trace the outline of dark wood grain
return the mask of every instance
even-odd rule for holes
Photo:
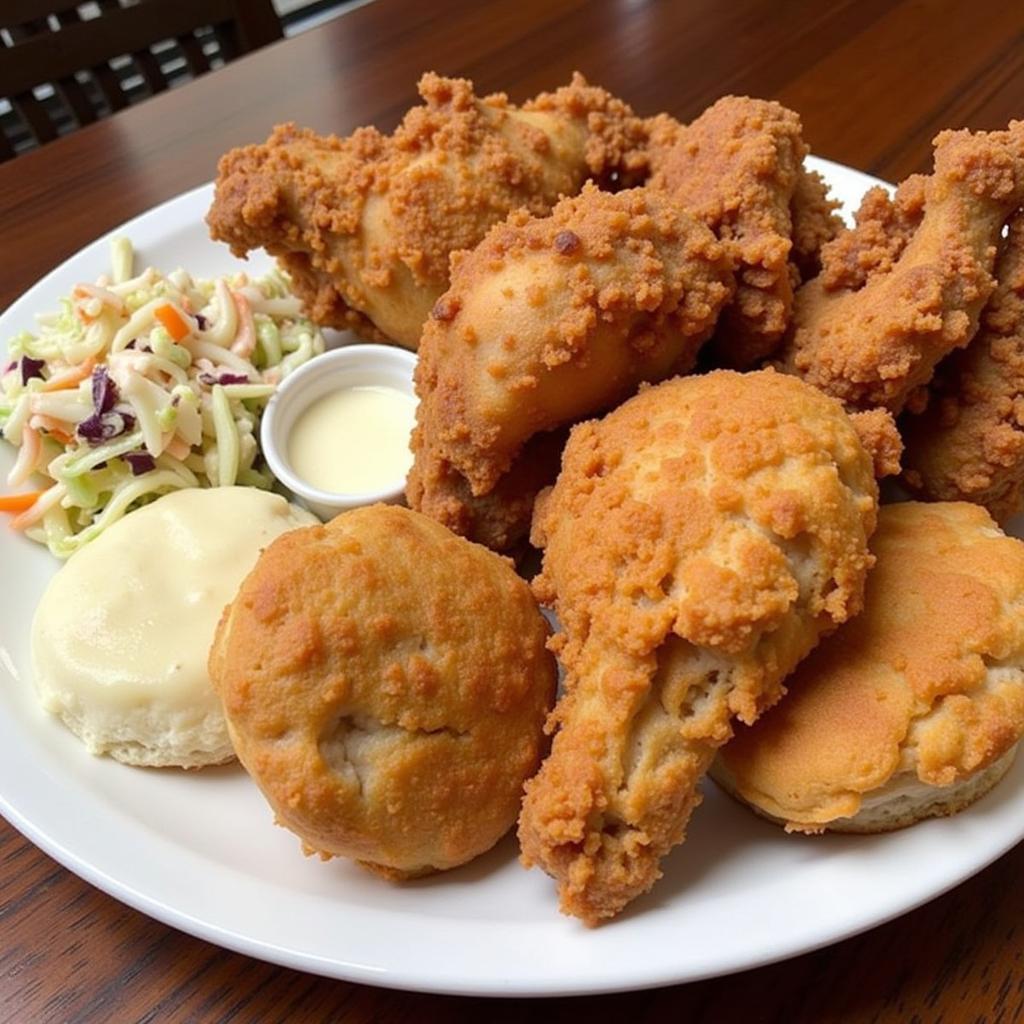
[[[213,176],[218,156],[231,145],[262,139],[276,121],[294,119],[322,131],[346,132],[364,122],[390,129],[415,98],[415,80],[426,69],[471,76],[483,90],[504,89],[516,100],[565,80],[574,68],[631,101],[643,114],[663,109],[687,119],[726,91],[776,97],[802,112],[807,138],[818,153],[892,179],[927,167],[933,135],[944,126],[996,127],[1024,113],[1024,4],[858,0],[838,3],[706,0],[590,3],[579,0],[442,0],[378,0],[311,33],[283,42],[0,167],[0,307],[4,307],[44,272],[117,223]],[[418,996],[326,981],[231,954],[152,922],[76,879],[0,822],[0,1022],[227,1021],[461,1022],[546,1020],[731,1022],[1008,1023],[1024,1019],[1024,846],[958,889],[901,919],[831,948],[738,976],[652,992],[538,1003]]]

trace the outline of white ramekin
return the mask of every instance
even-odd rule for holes
[[[341,388],[363,386],[389,386],[414,397],[413,373],[416,362],[416,354],[400,348],[375,344],[356,344],[328,351],[303,365],[285,379],[271,398],[262,418],[260,434],[263,453],[273,475],[316,515],[325,520],[347,509],[377,502],[396,503],[404,497],[405,478],[397,479],[385,489],[364,493],[334,493],[313,487],[296,474],[288,459],[288,437],[299,416],[314,402],[326,394]],[[363,444],[369,439],[355,437],[325,439],[325,443],[342,444]]]

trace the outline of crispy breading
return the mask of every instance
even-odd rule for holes
[[[476,249],[453,256],[451,288],[438,300],[424,330],[416,376],[420,402],[412,445],[416,459],[406,488],[410,504],[474,538],[493,544],[504,533],[504,548],[528,530],[533,494],[553,476],[517,464],[529,439],[605,409],[631,394],[639,384],[689,370],[730,294],[733,273],[724,248],[704,226],[661,193],[638,188],[610,194],[588,184],[579,197],[563,199],[548,217],[536,218],[520,210],[492,229]]]
[[[625,104],[575,74],[571,84],[516,108],[501,93],[477,99],[469,81],[427,74],[418,83],[424,105],[411,108],[392,137],[366,127],[343,139],[285,125],[277,126],[266,143],[232,150],[220,160],[215,200],[207,218],[214,238],[228,242],[236,256],[261,247],[280,259],[312,319],[323,325],[352,329],[416,349],[426,315],[447,286],[449,253],[474,246],[492,225],[520,206],[544,215],[562,194],[575,194],[588,176],[603,178],[628,169],[639,159],[640,123]]]
[[[505,559],[455,536],[425,517],[401,507],[377,505],[345,512],[326,525],[297,530],[267,547],[222,617],[210,657],[210,675],[221,698],[235,750],[275,811],[278,822],[299,835],[308,854],[352,857],[370,870],[397,879],[454,867],[489,849],[516,821],[524,780],[534,773],[545,747],[541,726],[554,698],[556,664],[544,647],[548,629],[528,588]]]
[[[820,271],[822,247],[836,237],[843,228],[842,218],[836,212],[841,204],[830,196],[828,186],[821,174],[801,166],[798,173],[791,203],[792,237],[791,261],[796,270],[800,280],[808,280]]]
[[[884,187],[873,187],[866,192],[854,217],[854,227],[842,231],[834,240],[823,246],[821,253],[821,284],[828,290],[855,290],[861,288],[874,274],[885,274],[891,271],[923,220],[927,176],[913,175],[903,181],[892,196]]]
[[[1018,213],[1011,222],[1006,243],[997,265],[997,287],[981,317],[982,328],[967,348],[939,366],[927,410],[921,415],[904,419],[908,450],[906,482],[916,492],[932,500],[965,500],[983,504],[998,521],[1003,522],[1024,508],[1024,213]]]
[[[858,239],[848,252],[848,236],[842,235],[824,249],[824,272],[797,291],[792,327],[781,355],[781,366],[843,401],[850,408],[884,407],[895,413],[919,405],[937,363],[947,354],[967,344],[977,329],[980,314],[994,287],[993,268],[1000,235],[1006,219],[1024,200],[1024,122],[1012,122],[1007,131],[972,134],[966,131],[942,132],[935,139],[935,170],[924,185],[924,214],[908,242],[902,242],[903,227],[880,231],[878,239]],[[920,187],[916,180],[907,192]]]
[[[871,460],[839,403],[806,384],[771,371],[743,374],[720,371],[703,376],[679,378],[645,389],[606,417],[573,428],[557,483],[537,501],[532,540],[544,550],[542,574],[533,582],[539,600],[554,607],[563,628],[552,644],[565,669],[566,692],[548,722],[555,734],[551,754],[528,787],[519,829],[524,863],[539,865],[557,880],[563,910],[593,924],[614,915],[659,878],[659,860],[681,840],[699,796],[698,786],[716,751],[731,735],[734,716],[751,723],[782,695],[784,678],[824,633],[858,612],[871,559],[867,545],[876,517],[877,495]]]
[[[705,221],[734,251],[738,267],[738,287],[732,303],[724,313],[713,343],[716,355],[726,364],[741,368],[752,366],[773,352],[789,324],[793,295],[793,275],[790,263],[793,229],[791,209],[807,148],[802,139],[800,117],[777,102],[726,95],[688,125],[682,127],[663,114],[649,122],[651,176],[648,187],[667,190],[684,207]],[[826,229],[826,223],[804,203],[808,217],[801,222],[802,245],[813,245],[812,233]],[[817,191],[810,182],[808,193]]]
[[[906,503],[882,507],[872,545],[878,561],[867,582],[864,612],[820,645],[788,681],[789,695],[751,729],[741,729],[719,756],[727,786],[760,812],[798,831],[858,830],[856,817],[864,804],[895,780],[909,779],[937,789],[915,787],[914,799],[896,803],[883,821],[869,801],[873,831],[910,824],[924,814],[949,813],[960,808],[959,792],[1011,752],[1024,733],[1024,543],[1002,535],[984,509],[966,503]]]

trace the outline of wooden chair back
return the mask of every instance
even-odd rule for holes
[[[131,103],[125,84],[135,71],[145,84],[144,96],[158,93],[169,87],[168,71],[152,48],[169,41],[178,46],[192,76],[200,75],[215,65],[282,38],[281,26],[270,0],[14,0],[0,0],[0,33],[4,44],[0,51],[0,97],[7,99],[39,145],[58,137],[54,104],[43,104],[34,91],[48,82],[79,127],[90,123]],[[0,161],[13,157],[15,149],[0,130]]]

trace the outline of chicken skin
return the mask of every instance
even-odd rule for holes
[[[1001,523],[1024,508],[1024,211],[1012,218],[1006,243],[997,265],[997,288],[981,316],[981,328],[966,350],[957,353],[939,367],[927,410],[920,416],[905,418],[904,426],[907,442],[907,482],[911,489],[932,500],[964,500],[983,505]]]
[[[576,194],[586,179],[625,175],[640,158],[640,123],[625,104],[576,75],[571,84],[516,108],[501,94],[477,99],[469,81],[429,74],[418,83],[423,105],[412,108],[391,137],[367,126],[342,139],[287,125],[277,126],[266,143],[232,150],[220,160],[215,199],[207,219],[213,238],[227,242],[238,257],[261,247],[279,259],[312,319],[324,326],[354,329],[365,335],[416,349],[427,313],[448,285],[450,252],[475,246],[491,226],[519,207],[545,215],[562,194]]]
[[[717,358],[728,365],[743,369],[754,365],[772,353],[789,325],[794,283],[790,257],[793,250],[793,205],[807,147],[802,140],[800,116],[775,102],[729,95],[717,101],[688,126],[681,125],[662,114],[648,124],[651,174],[648,187],[663,189],[710,226],[717,236],[734,250],[737,261],[737,291],[718,328],[713,344]],[[828,231],[831,224],[822,194],[822,181],[809,179],[804,181],[799,197],[801,258],[807,264],[819,233]]]
[[[720,746],[732,736],[734,717],[750,724],[783,694],[783,680],[823,635],[858,612],[872,559],[867,543],[875,527],[878,493],[870,457],[841,404],[794,378],[769,370],[743,374],[723,370],[648,387],[604,418],[574,427],[556,484],[537,499],[531,540],[544,549],[542,572],[533,583],[538,600],[554,607],[563,629],[551,642],[566,672],[566,692],[549,720],[554,745],[539,774],[528,783],[519,829],[524,864],[541,866],[558,884],[562,911],[593,925],[614,915],[658,880],[660,859],[683,838],[691,812],[700,800],[698,786]]]
[[[410,505],[464,535],[504,550],[528,532],[533,495],[557,473],[557,460],[541,454],[543,434],[614,405],[644,383],[689,370],[732,290],[731,264],[725,249],[706,227],[659,192],[637,188],[612,194],[587,185],[579,197],[563,199],[548,217],[538,218],[520,210],[492,230],[476,249],[453,256],[451,287],[437,302],[424,329],[416,375],[419,405],[412,445],[416,458],[406,487]]]
[[[1024,200],[1024,122],[1013,122],[1007,131],[972,134],[966,131],[945,131],[935,138],[935,171],[924,184],[921,197],[911,202],[918,181],[907,190],[904,224],[897,220],[872,243],[870,238],[853,239],[844,261],[845,236],[840,236],[823,254],[824,272],[798,290],[794,311],[794,324],[781,356],[781,368],[796,374],[854,408],[884,407],[893,412],[920,405],[937,362],[968,343],[977,329],[979,316],[995,285],[993,269],[1003,223]],[[914,204],[924,209],[915,230]]]

